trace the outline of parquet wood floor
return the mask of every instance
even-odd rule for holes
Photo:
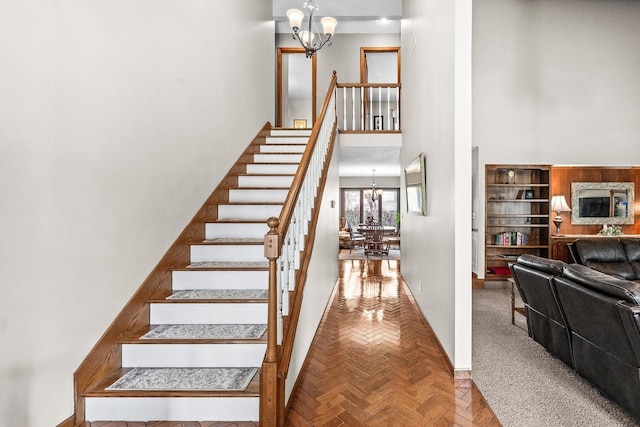
[[[400,277],[397,261],[344,261],[340,263],[340,280],[313,343],[296,391],[290,403],[286,426],[351,426],[500,426],[499,421],[472,381],[455,382],[432,331]]]
[[[497,427],[501,425],[475,385],[469,381],[455,382],[433,333],[399,275],[399,262],[386,260],[340,261],[340,280],[313,342],[295,392],[290,401],[286,426],[296,427],[379,426],[482,426]],[[156,422],[143,423],[102,422],[86,423],[85,427],[248,427],[258,423]]]

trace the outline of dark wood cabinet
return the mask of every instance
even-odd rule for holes
[[[607,236],[595,234],[584,234],[582,235],[551,235],[550,239],[551,243],[551,258],[569,263],[573,262],[569,253],[567,246],[570,243],[580,239],[591,239],[595,238],[600,239],[617,239],[632,238],[639,239],[640,235],[629,235]]]

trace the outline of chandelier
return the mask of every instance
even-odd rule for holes
[[[380,197],[382,192],[383,191],[376,188],[375,177],[375,170],[377,169],[372,169],[373,173],[373,180],[371,190],[371,199],[373,202],[378,201]]]
[[[290,9],[286,12],[293,32],[293,38],[298,40],[305,50],[306,56],[308,58],[312,57],[314,53],[322,48],[323,46],[332,44],[331,39],[334,33],[338,21],[332,17],[322,17],[321,22],[323,29],[322,33],[319,32],[315,33],[312,30],[314,12],[319,9],[313,0],[303,3],[303,8],[308,9],[309,11],[308,25],[306,30],[300,31],[304,17],[304,13],[297,9]]]

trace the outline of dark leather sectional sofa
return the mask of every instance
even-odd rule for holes
[[[526,309],[529,336],[595,386],[600,392],[629,411],[636,419],[640,421],[640,276],[640,240],[624,239],[619,240],[601,239],[597,244],[590,242],[586,244],[575,242],[572,249],[585,265],[571,264],[527,254],[521,256],[510,267]]]

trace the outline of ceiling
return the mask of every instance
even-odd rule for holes
[[[402,14],[402,0],[316,0],[319,9],[316,13],[318,17],[327,16],[332,16],[339,21],[335,33],[400,33],[400,21]],[[399,177],[401,172],[400,161],[400,146],[381,146],[377,145],[365,147],[359,146],[339,147],[339,173],[341,177],[371,177],[374,169],[377,177]],[[370,81],[386,82],[397,81],[397,74],[396,64],[388,58],[380,57],[376,58],[368,58],[368,66],[373,68],[375,75],[370,75]],[[302,10],[304,0],[273,0],[273,15],[276,22],[276,33],[287,33],[291,31],[286,15],[286,11],[293,8]]]
[[[400,33],[400,21],[402,14],[402,0],[318,0],[314,3],[318,6],[317,16],[331,16],[339,20],[336,29],[336,33]],[[286,15],[288,9],[302,9],[305,0],[273,0],[273,16],[276,22],[276,32],[281,33],[288,33],[290,29]],[[387,21],[381,21],[383,17]]]

